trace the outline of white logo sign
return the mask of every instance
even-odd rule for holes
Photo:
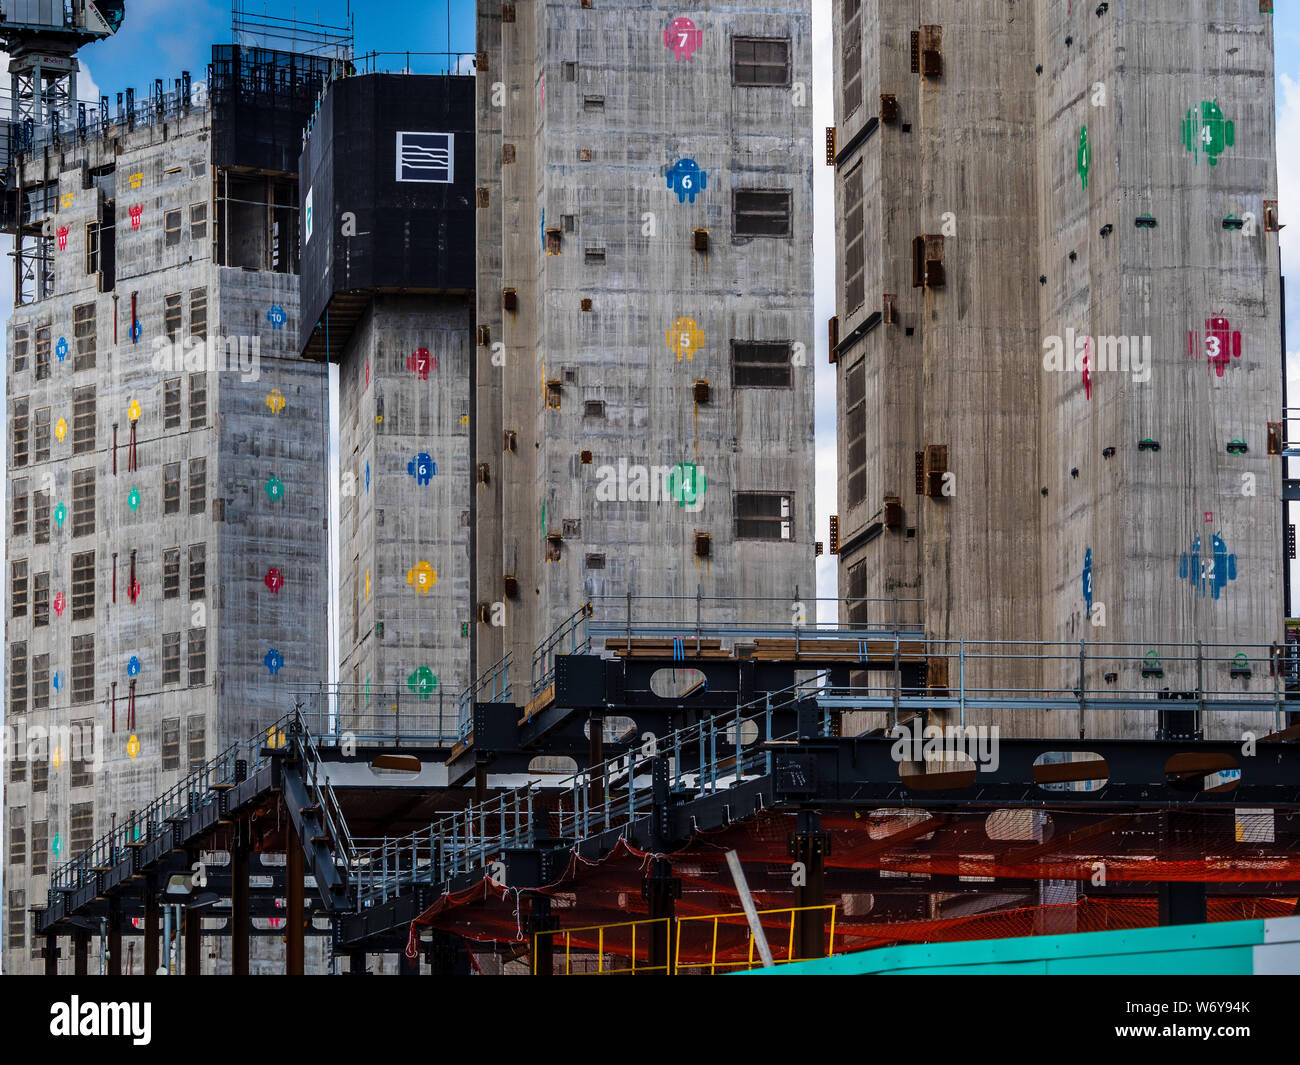
[[[396,180],[402,182],[452,183],[454,179],[454,133],[419,132],[399,131],[396,135]]]

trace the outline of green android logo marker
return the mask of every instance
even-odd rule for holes
[[[1077,157],[1077,171],[1081,179],[1081,188],[1086,191],[1088,185],[1088,174],[1090,166],[1090,150],[1087,127],[1085,124],[1081,129]]]
[[[1234,123],[1224,117],[1216,99],[1211,101],[1202,101],[1198,106],[1188,110],[1182,124],[1182,136],[1185,149],[1193,153],[1195,162],[1199,162],[1199,154],[1203,151],[1210,165],[1216,167],[1220,153],[1234,145],[1235,134]]]

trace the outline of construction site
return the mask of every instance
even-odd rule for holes
[[[1192,971],[1300,972],[1300,619],[1292,619],[1291,424],[1287,399],[1271,2],[1194,0],[1165,15],[1125,4],[1049,4],[1008,19],[1004,0],[936,0],[920,5],[804,0],[713,0],[690,12],[660,0],[476,0],[472,53],[441,52],[359,53],[354,28],[233,9],[231,43],[212,43],[208,67],[88,104],[77,95],[78,52],[131,30],[130,2],[0,0],[13,95],[3,123],[0,229],[12,242],[14,304],[6,328],[7,407],[3,970],[31,974],[719,975],[742,972],[1188,972],[1187,938],[1211,926]],[[835,382],[835,513],[818,533],[815,377]],[[813,241],[815,185],[833,181],[833,239]],[[815,320],[815,263],[834,260],[833,316]],[[814,129],[813,93],[833,100],[833,126]]]

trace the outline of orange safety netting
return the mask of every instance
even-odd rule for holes
[[[1300,820],[1289,812],[1193,811],[1113,814],[1072,810],[942,814],[914,810],[822,815],[821,828],[830,842],[825,864],[825,901],[835,905],[835,953],[895,943],[934,942],[1155,926],[1158,906],[1152,897],[1088,897],[1091,885],[1136,882],[1277,883],[1278,891],[1259,897],[1210,897],[1209,920],[1280,916],[1296,912],[1296,897],[1284,887],[1300,881]],[[653,857],[667,857],[683,891],[674,908],[678,918],[740,911],[739,896],[724,863],[727,850],[738,851],[758,910],[794,907],[789,840],[796,826],[794,815],[766,812],[719,831],[698,833],[687,846],[665,855],[651,855],[622,840],[599,862],[572,855],[564,872],[550,884],[524,893],[488,880],[438,900],[412,924],[453,932],[473,941],[528,941],[529,894],[546,894],[561,930],[614,925],[646,916],[642,887]],[[718,923],[685,920],[678,925],[682,963],[746,960],[750,936],[742,917]],[[631,927],[565,933],[555,938],[556,955],[583,950],[632,957]],[[1057,905],[1024,905],[1042,880],[1077,881],[1079,900]],[[791,915],[764,915],[764,927],[777,960],[791,956]],[[931,916],[904,920],[891,899],[911,896],[913,918],[918,896]],[[646,958],[652,929],[638,926],[635,957]],[[984,898],[973,898],[982,878],[995,878]],[[964,878],[927,887],[925,875]],[[874,871],[873,885],[862,887],[863,871]],[[942,916],[955,908],[982,912]]]

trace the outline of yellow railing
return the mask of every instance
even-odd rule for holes
[[[563,937],[564,975],[679,974],[686,972],[706,972],[710,974],[752,968],[762,964],[757,952],[755,938],[743,911],[672,918],[650,918],[607,924],[537,932],[533,936],[532,973],[537,974],[538,946],[543,936],[550,937],[557,955]],[[836,906],[834,904],[757,911],[760,921],[767,924],[777,923],[771,919],[789,915],[784,957],[779,956],[779,943],[771,943],[774,963],[778,965],[832,956],[834,948]],[[823,911],[830,920],[824,953],[805,958],[795,954],[797,914]],[[701,922],[711,922],[708,962],[682,962],[682,935],[690,928],[698,927]],[[747,932],[746,959],[719,957],[719,928],[740,927]],[[638,960],[638,948],[647,955],[655,934],[666,936],[672,955],[671,963],[652,965]],[[596,969],[574,970],[574,962],[579,958],[590,959],[594,932]],[[606,966],[606,953],[630,960],[630,965],[615,968]],[[618,931],[630,928],[630,943],[628,934]],[[575,951],[575,938],[581,942]]]
[[[543,936],[551,937],[553,942],[561,936],[564,940],[564,975],[604,975],[670,973],[668,961],[660,965],[638,964],[638,929],[642,929],[641,946],[647,952],[654,926],[661,926],[670,934],[672,919],[665,917],[642,919],[611,924],[549,930],[534,933],[532,959],[532,973],[537,974],[538,943]],[[596,970],[573,971],[573,938],[578,937],[585,940],[591,938],[581,933],[596,933]],[[630,967],[618,968],[605,968],[605,956],[607,950],[619,957],[630,956]],[[607,943],[607,932],[626,928],[631,930],[630,943]],[[590,951],[585,948],[578,952],[580,957],[590,957]]]
[[[679,975],[685,970],[706,970],[711,976],[720,970],[753,968],[762,961],[755,958],[755,939],[744,912],[716,914],[677,918],[678,930],[673,970]],[[778,965],[830,956],[833,954],[835,926],[835,905],[795,907],[756,911],[761,923],[763,918],[789,914],[788,934],[785,957],[779,957],[773,951],[773,962]],[[795,955],[796,915],[809,912],[825,911],[829,917],[829,933],[825,953],[804,958]],[[695,922],[712,922],[710,962],[681,963],[682,927]],[[731,925],[743,925],[748,932],[747,956],[745,960],[718,960],[718,936],[719,924],[724,921]]]

